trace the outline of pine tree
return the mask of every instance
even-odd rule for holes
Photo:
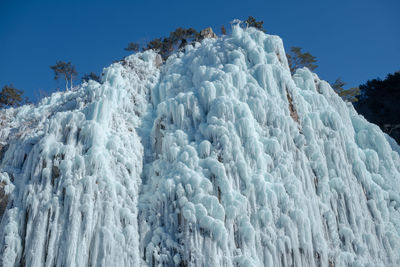
[[[312,71],[313,70],[319,66],[313,64],[317,62],[316,57],[315,57],[308,52],[302,52],[300,47],[291,47],[291,55],[289,52],[287,55],[289,66],[291,73],[294,74],[295,70],[302,67],[306,67]]]
[[[384,80],[379,79],[379,78],[367,81],[366,83],[359,86],[360,91],[359,100],[354,106],[358,112],[364,116],[367,120],[381,127],[381,129],[390,135],[400,144],[400,107],[399,103],[400,99],[400,72],[396,72],[392,74],[388,74]]]
[[[344,90],[339,94],[342,98],[343,100],[348,101],[353,103],[358,101],[358,98],[361,92],[360,88],[358,87],[352,87],[352,88]]]
[[[163,41],[162,43],[161,38],[157,38],[152,40],[148,43],[146,48],[143,48],[144,52],[146,50],[152,49],[156,51],[160,51],[163,45]]]
[[[57,61],[56,60],[56,65],[50,66],[50,67],[54,72],[54,79],[57,80],[61,77],[64,77],[65,81],[66,90],[68,90],[68,82],[70,82],[70,88],[72,91],[73,85],[73,79],[75,79],[78,73],[77,72],[71,62]]]
[[[131,42],[130,42],[126,48],[123,50],[137,52],[139,51],[139,44]]]
[[[338,95],[344,100],[350,102],[357,102],[358,100],[357,96],[360,94],[360,90],[358,87],[354,87],[349,89],[344,89],[344,86],[347,84],[340,79],[342,78],[337,78],[336,80],[331,86]]]
[[[164,60],[166,60],[172,52],[176,49],[182,48],[190,42],[202,40],[200,34],[193,28],[189,28],[187,29],[179,27],[175,31],[171,32],[169,36],[162,38],[158,38],[151,40],[143,50],[144,51],[151,49],[155,50],[157,52],[161,55]]]
[[[336,92],[340,92],[344,90],[343,87],[347,84],[340,79],[342,78],[337,78],[333,84],[331,86]]]
[[[89,73],[91,74],[86,74],[82,76],[81,81],[84,82],[88,82],[89,80],[93,80],[97,82],[100,82],[100,77],[98,76],[93,72]]]
[[[0,93],[0,107],[2,108],[11,107],[15,107],[28,103],[28,102],[27,98],[23,98],[23,91],[16,88],[11,84],[9,85],[5,85],[2,89]]]
[[[263,26],[264,21],[256,21],[255,17],[249,16],[247,20],[244,22],[250,27],[254,27],[264,32],[266,32],[266,31]]]

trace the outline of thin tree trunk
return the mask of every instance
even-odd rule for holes
[[[66,91],[68,91],[68,79],[66,74],[64,74],[66,83]]]

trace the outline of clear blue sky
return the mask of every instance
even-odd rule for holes
[[[178,27],[193,27],[199,30],[211,25],[218,34],[223,23],[228,27],[228,22],[235,18],[246,19],[250,14],[258,20],[263,20],[267,32],[281,36],[287,49],[293,46],[299,46],[317,57],[319,67],[315,70],[320,77],[331,82],[340,77],[351,86],[357,86],[369,79],[385,76],[400,69],[400,0],[344,0],[264,1],[208,1],[159,1],[147,0],[143,1],[63,0],[0,0],[0,86],[11,83],[18,88],[23,90],[34,102],[37,98],[39,89],[50,92],[58,88],[49,67],[58,60],[71,61],[76,67],[80,75],[93,71],[99,74],[104,67],[129,54],[122,49],[130,42],[145,42],[153,38],[165,36]],[[63,88],[62,82],[58,85]]]

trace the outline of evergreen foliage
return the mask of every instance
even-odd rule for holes
[[[294,74],[295,70],[302,67],[306,67],[312,71],[319,66],[315,64],[313,64],[317,62],[316,57],[315,57],[308,52],[302,52],[300,47],[291,47],[290,53],[287,54],[287,57],[291,73]]]
[[[337,78],[333,84],[331,86],[335,91],[339,91],[344,90],[343,87],[344,86],[347,84],[340,79],[342,78]]]
[[[339,95],[345,100],[351,102],[357,102],[358,100],[358,96],[359,96],[361,91],[360,88],[356,87],[352,87],[352,88],[342,91]]]
[[[399,106],[400,98],[400,72],[395,72],[397,73],[387,75],[386,79],[382,80],[379,78],[367,81],[366,83],[359,86],[361,93],[359,97],[359,101],[355,105],[356,110],[371,122],[376,124],[384,131],[390,135],[400,144],[400,104]]]
[[[152,49],[158,51],[160,51],[163,46],[163,40],[162,42],[161,38],[157,38],[152,40],[147,44],[147,47],[142,50],[147,50]]]
[[[27,98],[23,98],[23,91],[16,88],[11,84],[9,85],[5,85],[2,89],[0,93],[0,108],[15,107],[28,103],[28,102]]]
[[[78,73],[77,72],[74,66],[69,62],[60,61],[56,61],[56,64],[50,67],[54,72],[54,79],[57,80],[61,77],[65,78],[65,82],[66,90],[68,90],[68,82],[70,82],[70,89],[74,88],[73,87],[73,79],[75,79]]]
[[[137,52],[139,51],[139,44],[132,42],[130,42],[126,48],[124,50],[128,51]]]
[[[201,40],[201,35],[193,28],[189,28],[187,29],[179,27],[167,37],[162,38],[158,38],[151,40],[143,50],[143,51],[147,50],[152,49],[158,52],[162,57],[165,61],[175,49],[182,48],[188,43],[188,41],[192,42]]]
[[[247,23],[249,27],[254,27],[264,32],[266,32],[266,31],[263,26],[264,21],[256,21],[255,17],[249,16],[247,20],[244,22]]]
[[[354,87],[349,89],[345,89],[343,87],[347,84],[340,79],[342,78],[338,78],[331,86],[339,96],[341,96],[343,100],[350,102],[357,102],[358,100],[357,96],[360,94],[360,90],[358,87]]]
[[[82,76],[81,81],[84,82],[88,82],[89,80],[93,80],[99,82],[100,82],[100,77],[98,76],[93,72],[89,73],[91,74],[86,74]]]

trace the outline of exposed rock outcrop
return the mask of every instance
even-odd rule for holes
[[[200,35],[203,36],[201,37],[205,39],[206,38],[217,38],[217,36],[213,31],[211,27],[207,27],[209,28],[206,28],[202,30],[201,29]]]
[[[6,184],[4,182],[0,182],[0,221],[7,206],[8,200],[8,196],[5,192],[4,186],[5,188]]]

